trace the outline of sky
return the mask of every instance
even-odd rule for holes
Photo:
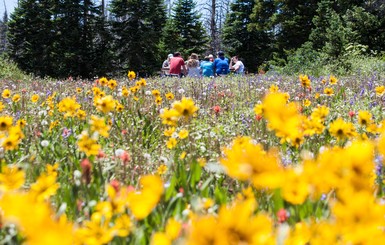
[[[7,10],[8,14],[10,14],[14,9],[17,5],[18,0],[0,0],[0,16],[4,16],[3,15],[5,11],[4,3],[5,3]]]

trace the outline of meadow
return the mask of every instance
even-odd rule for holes
[[[61,80],[28,78],[19,80],[5,79],[0,82],[0,139],[1,147],[0,200],[1,218],[0,243],[5,244],[197,244],[376,244],[385,240],[384,161],[385,149],[384,76],[380,74],[359,74],[341,77],[330,74],[314,77],[303,74],[296,76],[269,74],[198,79],[188,78],[140,78],[130,70],[126,76],[119,79],[100,77],[90,81],[71,78]]]

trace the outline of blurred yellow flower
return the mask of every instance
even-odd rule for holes
[[[360,125],[367,126],[371,124],[372,122],[372,114],[370,112],[361,110],[358,113],[358,122]]]
[[[33,103],[37,103],[40,97],[38,94],[34,94],[33,96],[32,94],[31,101]]]
[[[182,228],[182,224],[173,218],[170,218],[167,222],[165,229],[165,233],[170,240],[175,240],[180,234]]]
[[[157,98],[156,96],[155,102],[157,105],[161,105],[162,103],[162,97],[158,96]]]
[[[356,134],[355,129],[353,124],[349,122],[345,122],[342,118],[338,118],[338,119],[330,123],[329,131],[331,135],[335,137],[340,140],[354,136]]]
[[[110,95],[109,95],[98,99],[97,98],[95,102],[97,110],[103,112],[103,113],[107,113],[115,110],[116,103],[112,96]]]
[[[306,98],[303,102],[303,104],[305,107],[309,107],[311,105],[311,101],[307,99]]]
[[[147,217],[152,211],[159,201],[162,195],[164,190],[163,183],[160,177],[155,175],[148,175],[141,177],[140,182],[142,187],[140,191],[128,193],[128,198],[127,196],[128,204],[129,208],[134,216],[137,220],[141,220]]]
[[[142,78],[138,81],[137,81],[136,85],[140,87],[145,87],[147,84],[146,80]]]
[[[277,85],[273,84],[272,84],[269,89],[269,92],[272,93],[278,92],[279,89]]]
[[[152,236],[151,238],[150,245],[172,245],[172,241],[165,233],[161,232],[155,232]]]
[[[297,170],[293,169],[289,169],[291,170],[285,172],[285,184],[282,185],[282,190],[281,188],[283,198],[287,201],[291,203],[296,205],[304,203],[306,199],[310,192],[309,188],[310,184],[306,182],[306,178]]]
[[[169,128],[164,130],[164,135],[167,137],[171,137],[175,131],[176,130],[175,127],[171,127]]]
[[[130,81],[131,80],[132,80],[136,78],[136,75],[134,71],[129,71],[127,75]]]
[[[185,129],[182,129],[178,134],[178,136],[180,139],[184,139],[188,137],[189,133],[189,131]]]
[[[187,154],[187,153],[188,152],[184,151],[180,154],[179,159],[181,160],[185,159],[185,158]]]
[[[173,106],[172,107],[178,112],[179,116],[182,116],[187,119],[188,118],[191,116],[195,115],[194,114],[198,109],[198,107],[196,107],[193,100],[189,98],[183,98],[181,99],[183,100],[174,102]]]
[[[178,141],[174,138],[170,138],[166,143],[168,149],[172,149],[176,146],[177,142]]]
[[[124,111],[124,107],[121,103],[117,102],[116,103],[116,111],[121,113],[122,112]]]
[[[174,94],[171,92],[167,93],[166,92],[165,97],[168,99],[166,100],[170,100],[174,99]]]
[[[8,89],[4,89],[6,90],[3,90],[2,94],[2,98],[6,99],[10,97],[11,95],[11,91]]]
[[[87,115],[85,111],[80,109],[79,109],[76,114],[77,115],[75,116],[81,120],[85,120]]]
[[[385,86],[381,85],[383,86],[377,86],[375,89],[375,90],[377,96],[382,96],[385,92]]]
[[[59,112],[60,112],[64,113],[64,117],[72,117],[76,116],[76,114],[77,110],[81,108],[80,104],[77,103],[75,98],[67,97],[58,103]]]
[[[12,126],[13,122],[13,118],[9,116],[0,116],[0,131],[6,131]]]
[[[117,86],[117,81],[112,79],[108,81],[108,87],[112,90],[114,90]]]
[[[175,109],[164,109],[162,114],[160,114],[160,118],[163,119],[162,121],[162,125],[163,124],[171,126],[175,126],[177,122],[179,114]]]
[[[82,133],[79,138],[78,144],[79,150],[83,152],[88,156],[94,155],[98,155],[99,151],[101,147],[100,146],[95,139],[89,137],[88,134],[89,133]]]
[[[334,92],[333,88],[325,88],[324,90],[324,94],[328,95],[329,96],[333,95],[334,93]]]
[[[117,231],[112,227],[110,227],[110,220],[106,219],[96,212],[92,214],[91,220],[85,221],[83,226],[76,230],[75,237],[76,244],[89,244],[100,245],[109,243],[113,238]]]
[[[330,74],[329,82],[332,86],[333,85],[337,83],[338,81],[338,80],[335,76],[331,75]]]
[[[257,105],[256,104],[254,108],[254,112],[256,115],[260,115],[263,116],[264,108],[263,104],[258,104]]]
[[[43,173],[44,174],[40,175],[36,182],[31,185],[30,192],[36,199],[36,200],[41,201],[49,199],[51,196],[55,195],[59,187],[60,187],[59,183],[56,183],[56,176],[51,174],[52,175],[50,175]]]
[[[310,80],[307,75],[299,75],[299,79],[301,84],[304,88],[310,88],[310,82],[311,84]]]
[[[109,131],[111,127],[105,123],[105,119],[103,118],[98,117],[94,115],[91,115],[91,119],[89,123],[91,127],[91,131],[93,132],[97,132],[99,134],[104,137],[109,137]]]
[[[260,144],[254,144],[251,140],[239,141],[234,140],[231,147],[225,147],[223,150],[223,156],[220,160],[220,162],[225,168],[228,175],[236,179],[245,181],[248,180],[252,181],[255,187],[260,188],[276,188],[280,186],[282,180],[281,169],[279,166],[277,156],[271,152],[265,152]]]
[[[2,170],[0,174],[0,190],[5,191],[16,190],[22,187],[25,181],[25,173],[20,167],[13,165],[7,165],[2,167]]]
[[[130,93],[128,89],[125,87],[123,87],[122,90],[122,96],[124,97],[128,97]]]
[[[99,79],[99,84],[102,86],[107,86],[108,84],[108,79],[105,77],[103,77]],[[95,94],[95,91],[94,92]]]
[[[19,144],[20,140],[18,136],[14,134],[11,134],[2,141],[2,146],[6,151],[13,150],[17,149]]]
[[[65,216],[60,216],[58,220],[52,218],[53,211],[46,202],[36,202],[33,196],[28,193],[21,192],[23,193],[11,192],[13,193],[8,193],[2,196],[0,200],[0,205],[2,209],[2,220],[6,223],[12,223],[19,227],[22,234],[26,239],[25,242],[32,245],[50,244],[65,245],[70,245],[74,243],[73,238],[73,233],[74,229],[73,225],[66,220]],[[28,204],[28,208],[26,208],[26,204]]]
[[[115,221],[115,225],[113,227],[118,237],[127,237],[131,231],[132,227],[132,223],[129,216],[127,214],[123,214],[123,215],[118,216]]]
[[[21,97],[20,94],[16,94],[12,97],[12,101],[15,102],[19,102]]]
[[[162,175],[163,175],[167,172],[168,168],[165,164],[161,164],[157,169],[157,174]]]
[[[24,119],[19,119],[16,123],[16,125],[20,127],[20,128],[24,128],[27,124],[27,121]]]
[[[159,90],[152,90],[151,94],[152,92],[152,94],[155,98],[160,96],[161,94]]]

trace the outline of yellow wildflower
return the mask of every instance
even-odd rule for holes
[[[12,101],[15,102],[19,102],[21,97],[20,94],[16,94],[12,97]]]
[[[9,89],[5,89],[4,91],[3,89],[2,96],[5,100],[6,99],[10,97],[11,95],[11,91]]]
[[[130,81],[131,80],[132,80],[136,78],[136,75],[134,71],[129,71],[127,75]]]
[[[23,186],[23,185],[25,181],[25,172],[20,168],[16,166],[12,166],[10,165],[8,166],[3,166],[0,175],[0,190],[5,191],[16,190]]]
[[[33,96],[32,94],[31,101],[33,103],[37,103],[40,97],[38,94],[34,94]]]

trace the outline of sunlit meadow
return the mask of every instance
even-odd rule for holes
[[[0,125],[0,209],[1,227],[0,240],[2,244],[197,244],[377,244],[385,239],[384,163],[385,147],[385,115],[383,111],[385,100],[385,78],[378,75],[341,77],[326,74],[322,77],[265,75],[220,77],[213,79],[141,78],[131,71],[122,79],[101,77],[91,81],[69,78],[65,80],[1,80]]]

